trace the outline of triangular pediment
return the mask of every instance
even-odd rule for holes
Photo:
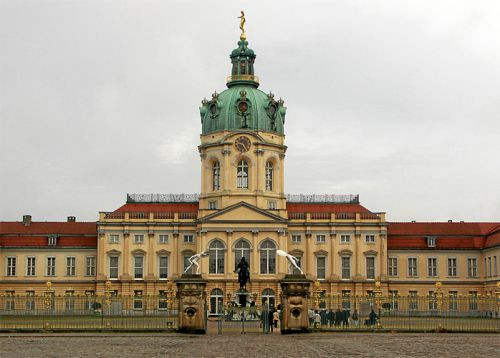
[[[206,216],[199,219],[200,222],[236,222],[234,221],[243,222],[286,222],[287,220],[279,216],[245,202],[239,202],[239,203],[232,205],[217,212]]]

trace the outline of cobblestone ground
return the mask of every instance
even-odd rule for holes
[[[251,333],[247,334],[229,333],[221,336],[212,335],[146,334],[0,334],[0,357],[182,357],[297,357],[330,357],[334,356],[393,357],[414,357],[431,356],[454,357],[500,357],[500,334],[463,334],[361,333],[320,333],[297,335],[263,334]]]

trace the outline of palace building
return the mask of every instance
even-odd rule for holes
[[[243,35],[231,55],[231,74],[227,79],[227,89],[203,100],[200,109],[202,129],[199,150],[201,161],[201,191],[195,195],[154,194],[148,195],[128,194],[126,203],[112,212],[100,212],[98,221],[90,223],[77,222],[73,216],[66,222],[36,222],[27,214],[21,222],[0,222],[0,293],[36,295],[43,293],[47,281],[51,281],[57,295],[102,295],[108,280],[117,295],[158,295],[166,290],[167,283],[180,277],[187,266],[187,259],[196,252],[209,251],[209,256],[201,260],[201,274],[208,281],[207,296],[220,300],[238,289],[236,265],[243,255],[250,264],[251,280],[246,287],[260,299],[278,300],[280,292],[280,281],[289,271],[288,261],[275,253],[278,248],[296,256],[307,277],[319,282],[324,294],[365,295],[373,292],[375,281],[380,281],[385,295],[429,295],[438,281],[443,283],[443,291],[448,295],[493,293],[500,278],[498,264],[500,257],[500,222],[484,223],[455,222],[433,223],[409,222],[386,222],[385,213],[373,212],[360,204],[358,195],[286,195],[284,170],[286,161],[285,128],[286,108],[282,99],[259,89],[259,80],[254,71],[255,54]]]

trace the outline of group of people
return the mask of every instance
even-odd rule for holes
[[[360,316],[356,308],[351,314],[350,310],[344,308],[343,310],[337,309],[336,311],[332,310],[314,310],[310,309],[308,313],[309,323],[310,326],[316,328],[326,327],[347,328],[353,327],[354,328],[359,328],[360,322]],[[378,320],[378,316],[372,308],[367,320],[365,320],[365,326],[374,326]]]

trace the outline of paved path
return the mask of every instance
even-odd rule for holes
[[[117,357],[121,358],[132,357],[243,357],[329,357],[336,356],[391,357],[439,356],[446,357],[500,357],[500,334],[424,334],[402,333],[391,334],[387,333],[317,333],[300,335],[260,334],[253,333],[247,334],[213,335],[145,334],[0,334],[0,357]]]

